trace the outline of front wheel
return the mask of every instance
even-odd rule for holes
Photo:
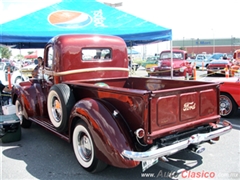
[[[96,158],[94,141],[93,140],[91,135],[88,129],[86,124],[83,122],[81,122],[76,125],[73,132],[72,140],[74,152],[77,159],[81,166],[87,171],[93,173],[99,172],[106,168],[107,165],[101,161]]]
[[[24,79],[20,77],[17,77],[14,82],[15,84],[19,85],[19,83],[24,81]]]
[[[234,115],[237,111],[237,106],[235,102],[232,97],[228,94],[224,93],[221,93],[220,96],[220,115],[223,117],[230,117]]]
[[[16,110],[16,114],[19,118],[20,119],[20,123],[21,127],[26,128],[30,128],[30,127],[32,123],[33,122],[29,120],[24,117],[23,112],[23,107],[20,101],[18,100],[16,100],[15,104]]]

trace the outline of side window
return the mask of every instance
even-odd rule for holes
[[[47,57],[48,55],[47,63],[47,67],[50,69],[52,69],[53,57],[53,49],[54,48],[50,47],[48,49],[48,53]]]
[[[90,49],[82,49],[82,61],[97,61],[101,60],[102,61],[107,60],[112,58],[112,53],[111,49],[107,48],[92,48]]]
[[[44,65],[45,67],[44,79],[48,81],[52,79],[53,78],[52,74],[53,64],[53,49],[50,45],[46,50],[47,54],[46,61],[45,59],[46,64]]]

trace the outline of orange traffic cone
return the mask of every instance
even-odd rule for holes
[[[196,72],[196,63],[194,63],[194,68],[193,66],[194,71],[193,76],[193,80],[196,80],[197,73]]]
[[[226,64],[225,73],[225,77],[228,78],[229,78],[229,70],[227,65]]]
[[[11,76],[10,71],[10,67],[8,67],[8,82],[9,86],[8,84],[10,91],[12,89],[11,82]]]

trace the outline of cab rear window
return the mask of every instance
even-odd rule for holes
[[[82,49],[82,61],[92,61],[107,60],[111,59],[112,55],[111,49],[107,48],[94,48],[92,49]]]

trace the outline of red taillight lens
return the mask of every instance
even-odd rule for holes
[[[139,138],[143,138],[145,134],[145,132],[141,127],[139,130],[138,128],[135,132],[135,135]]]

